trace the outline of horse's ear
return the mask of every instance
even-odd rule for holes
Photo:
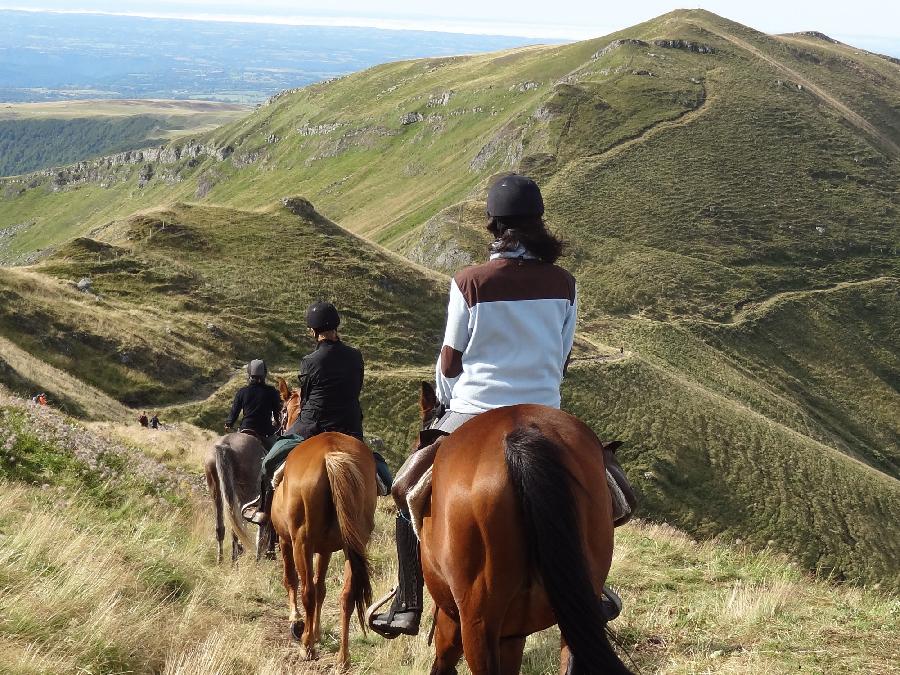
[[[602,446],[604,450],[607,450],[611,452],[615,452],[617,448],[621,446],[623,442],[619,440],[614,440],[612,441],[601,441]]]
[[[291,397],[291,393],[290,389],[287,384],[286,380],[282,376],[277,378],[278,389],[282,400],[286,401]]]
[[[433,410],[437,407],[437,399],[435,391],[432,385],[426,381],[421,381],[420,402],[420,409],[423,414],[427,413]]]

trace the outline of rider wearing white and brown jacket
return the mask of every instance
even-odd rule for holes
[[[513,174],[497,180],[488,191],[488,230],[494,237],[488,262],[461,270],[451,282],[446,331],[436,369],[437,396],[447,411],[433,427],[448,434],[479,413],[503,406],[531,403],[560,407],[560,386],[573,344],[577,309],[577,295],[574,277],[555,263],[562,251],[562,242],[549,232],[543,220],[544,206],[539,187],[529,178]],[[422,574],[419,561],[418,542],[409,521],[406,494],[433,463],[438,443],[413,453],[398,473],[391,491],[400,511],[396,525],[400,580],[391,610],[371,617],[370,626],[385,637],[417,633],[422,609]]]

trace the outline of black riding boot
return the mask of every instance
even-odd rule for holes
[[[398,584],[391,607],[388,612],[372,615],[369,624],[373,630],[386,637],[392,638],[401,634],[414,635],[418,633],[423,606],[423,587],[424,583],[420,559],[419,543],[410,521],[402,515],[398,515],[396,521],[396,541],[399,567]]]
[[[269,482],[264,481],[261,491],[259,507],[249,522],[259,525],[265,525],[269,520],[271,504],[273,494],[273,490]]]

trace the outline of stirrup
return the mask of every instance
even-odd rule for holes
[[[374,623],[377,611],[393,600],[398,593],[398,587],[394,587],[385,595],[374,602],[366,611],[365,618],[366,624],[371,630],[388,639],[394,639],[401,634],[393,630],[388,626],[378,626]]]
[[[607,622],[611,621],[618,617],[622,610],[622,601],[619,595],[609,587],[604,585],[602,590],[601,601],[601,610]]]
[[[241,510],[242,515],[245,520],[250,521],[260,505],[261,495],[242,505]]]

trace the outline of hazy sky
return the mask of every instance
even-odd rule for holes
[[[597,0],[451,0],[413,3],[408,0],[341,0],[337,2],[298,0],[141,0],[134,2],[107,0],[0,0],[0,9],[47,9],[69,11],[95,11],[153,16],[218,19],[307,24],[352,25],[514,35],[533,37],[576,39],[603,35],[653,17],[684,5],[670,0],[644,0],[640,2],[601,2]],[[832,0],[709,0],[698,6],[769,33],[818,30],[861,47],[895,53],[900,49],[900,2],[888,0],[860,0],[836,2]]]

